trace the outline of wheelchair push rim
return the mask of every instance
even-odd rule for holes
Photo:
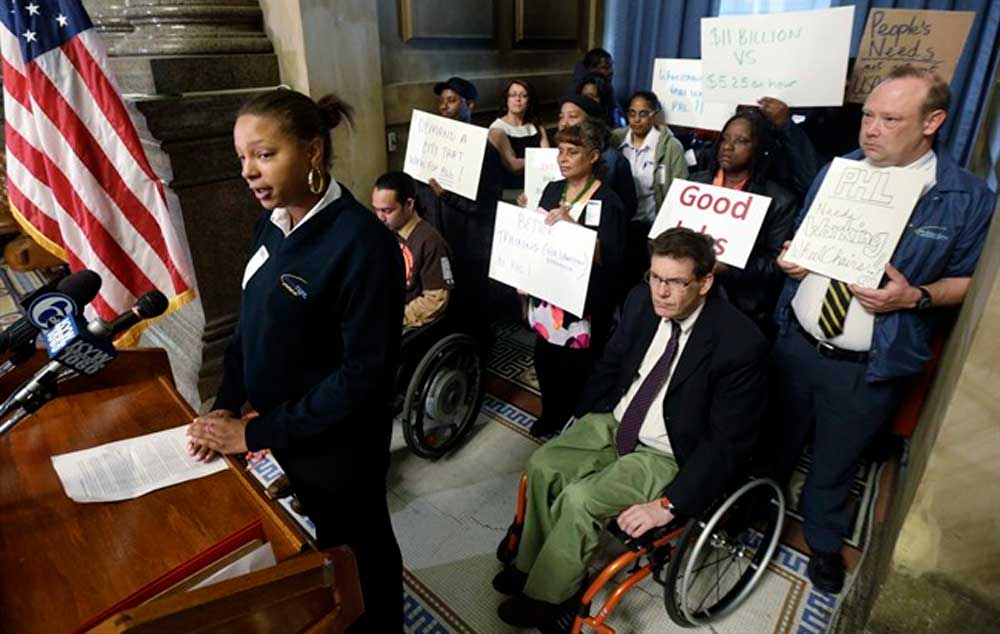
[[[419,362],[407,387],[402,416],[405,440],[413,452],[424,458],[438,458],[446,453],[457,444],[472,426],[480,408],[483,389],[483,374],[478,342],[468,334],[452,334],[435,343]]]
[[[779,544],[785,508],[783,491],[772,479],[756,479],[745,484],[723,502],[707,522],[697,518],[690,520],[681,537],[668,569],[664,599],[669,614],[676,623],[687,627],[700,626],[716,620],[736,609],[750,594],[764,573]]]

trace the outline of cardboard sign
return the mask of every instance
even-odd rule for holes
[[[558,148],[526,148],[524,173],[525,179],[525,187],[524,192],[528,199],[527,209],[534,210],[538,207],[544,188],[548,183],[563,179],[557,160],[558,154]]]
[[[519,289],[557,306],[574,315],[582,317],[596,245],[597,232],[579,225],[562,221],[549,226],[544,223],[545,215],[533,209],[525,209],[502,202],[498,202],[490,264],[489,277]]]
[[[922,190],[924,179],[920,171],[900,168],[876,168],[860,162],[835,157],[784,258],[815,273],[868,288],[877,288]]]
[[[899,65],[909,64],[921,69],[934,71],[946,81],[950,82],[960,58],[975,15],[973,11],[936,11],[872,8],[869,13],[849,85],[847,99],[861,104],[877,83]]]
[[[842,104],[853,22],[854,6],[812,11],[705,18],[701,20],[701,50],[705,101],[730,104],[753,103],[765,96],[777,98],[794,107],[833,106]]]
[[[487,129],[420,111],[414,109],[411,119],[403,171],[417,180],[426,183],[433,177],[445,189],[472,200],[476,198],[488,134]]]
[[[738,268],[744,268],[770,205],[772,198],[747,192],[674,178],[648,236],[652,239],[671,227],[684,226],[712,236],[715,241],[716,256],[719,261]]]
[[[652,91],[660,101],[667,124],[710,130],[721,131],[726,121],[735,113],[735,107],[731,104],[705,102],[703,98],[702,71],[702,62],[698,59],[656,59],[654,63]]]

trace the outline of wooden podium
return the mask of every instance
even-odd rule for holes
[[[51,463],[50,457],[189,423],[195,414],[174,389],[166,353],[161,350],[124,350],[110,366],[94,377],[81,377],[62,383],[55,399],[0,438],[0,632],[7,634],[57,634],[67,632],[338,632],[355,620],[362,610],[356,567],[349,549],[341,547],[317,554],[308,538],[277,504],[267,499],[258,483],[230,458],[228,470],[118,503],[77,504],[67,497]],[[279,565],[198,590],[180,591],[193,580],[252,544],[269,541]],[[7,395],[47,360],[41,351],[28,363],[0,381],[0,393]]]

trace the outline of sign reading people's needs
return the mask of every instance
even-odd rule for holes
[[[525,166],[524,170],[525,180],[524,192],[528,200],[527,209],[535,210],[539,205],[545,186],[549,183],[563,178],[558,163],[558,148],[525,148]]]
[[[772,198],[747,192],[674,178],[648,236],[651,240],[669,228],[684,226],[714,238],[717,260],[738,268],[744,268],[768,210]]]
[[[842,104],[853,22],[854,6],[824,10],[702,18],[701,23],[701,44],[704,96],[707,101],[726,103],[755,103],[763,96],[778,98],[793,107],[833,106]]]
[[[858,161],[835,157],[816,195],[785,256],[786,260],[819,274],[867,288],[877,288],[922,190],[924,180],[919,171],[895,167],[877,168]]]
[[[525,209],[498,201],[490,264],[489,277],[553,304],[578,317],[583,315],[597,237],[596,231],[570,222],[560,221],[550,225],[545,224],[546,215],[534,209]]]
[[[869,13],[848,88],[847,100],[861,104],[877,83],[897,67],[906,64],[937,73],[946,82],[950,82],[962,53],[966,39],[975,17],[975,11],[938,11],[873,8]]]
[[[411,118],[403,171],[416,179],[426,184],[432,177],[445,189],[472,200],[476,198],[488,134],[487,129],[420,111],[414,110]]]
[[[704,101],[703,91],[702,62],[697,59],[655,59],[653,71],[652,91],[660,101],[667,124],[720,131],[735,110],[734,105]]]

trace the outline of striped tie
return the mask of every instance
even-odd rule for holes
[[[831,279],[824,298],[819,321],[820,328],[824,335],[829,339],[842,333],[852,295],[848,286],[845,282]]]

